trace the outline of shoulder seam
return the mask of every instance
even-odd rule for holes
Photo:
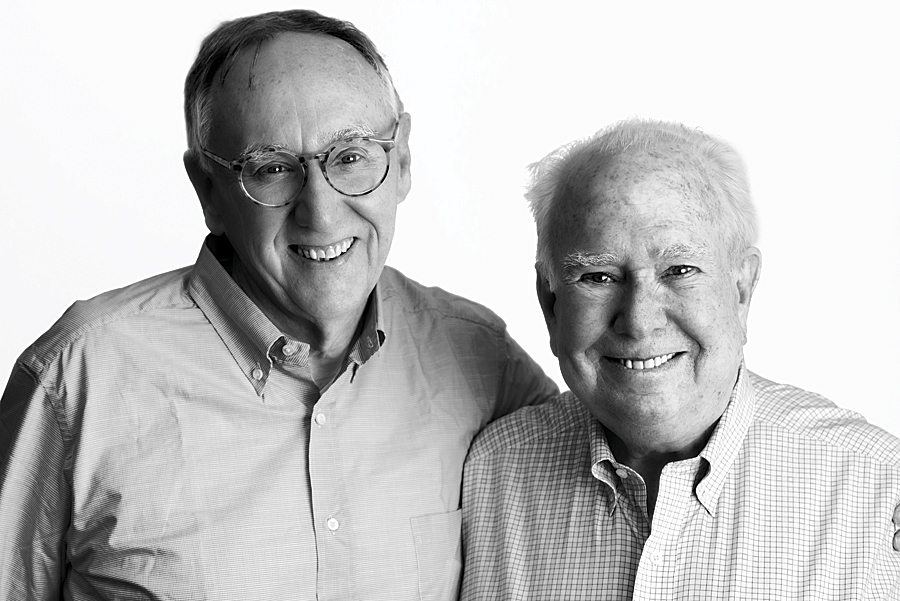
[[[48,386],[41,375],[37,373],[31,366],[21,361],[17,361],[16,366],[20,368],[30,377],[34,384],[40,387],[47,396],[50,405],[52,409],[55,420],[65,451],[64,471],[68,471],[71,466],[72,459],[70,445],[68,442],[72,440],[72,434],[65,420],[65,412],[61,406],[60,398],[57,391]]]
[[[455,313],[451,314],[432,304],[417,303],[410,307],[404,302],[405,298],[400,292],[399,288],[392,283],[384,292],[384,299],[391,298],[397,299],[404,313],[413,314],[418,314],[428,311],[433,311],[446,318],[458,320],[484,327],[500,335],[507,331],[506,323],[489,308],[477,302],[439,288],[437,290],[448,297],[479,308],[495,318],[493,320],[482,318],[476,315],[467,316]],[[385,265],[385,271],[389,271],[392,277],[403,278],[412,288],[420,290],[416,294],[421,294],[425,291],[433,291],[435,287],[426,286],[406,276],[396,269]]]
[[[21,359],[18,361],[24,366],[28,366],[29,370],[37,376],[39,382],[43,385],[44,371],[47,365],[57,360],[61,353],[83,338],[89,333],[104,327],[110,324],[146,314],[153,311],[181,306],[199,306],[189,293],[180,297],[190,299],[190,304],[185,304],[174,302],[147,307],[143,307],[136,311],[125,314],[110,313],[84,322],[63,338],[59,339],[46,350],[54,352],[43,358],[38,357],[34,352],[37,343],[32,344],[26,352],[30,355],[27,359],[34,359],[34,363],[41,369],[37,372],[33,369],[32,364]]]
[[[788,426],[770,419],[761,419],[757,421],[769,428],[777,429],[785,435],[800,438],[834,450],[846,452],[858,457],[863,457],[879,465],[900,469],[900,455],[893,461],[878,449],[867,449],[853,441],[843,443],[837,442],[831,437],[818,435],[812,431]],[[881,429],[876,425],[872,424],[862,418],[865,425]],[[871,436],[866,439],[872,440]]]
[[[477,455],[470,456],[473,461],[479,460],[502,453],[518,449],[525,445],[532,444],[551,436],[574,429],[581,429],[584,425],[577,419],[562,425],[558,423],[546,424],[538,431],[529,432],[527,437],[505,442],[495,446],[483,447]],[[548,409],[550,403],[556,402],[563,396],[561,394],[545,404],[527,406],[520,409],[500,420],[498,425],[502,426],[504,421],[509,419],[534,418],[531,414]],[[568,407],[563,407],[566,414],[572,410]]]
[[[881,437],[866,436],[867,440],[876,442],[867,446],[852,438],[838,440],[828,434],[831,430],[823,429],[821,433],[812,427],[805,427],[802,421],[791,419],[777,419],[779,415],[771,415],[767,412],[762,414],[758,410],[754,418],[754,422],[776,430],[784,435],[798,438],[848,453],[858,457],[864,457],[880,465],[900,469],[900,454],[892,460],[890,455],[885,453],[890,447],[888,440]],[[857,420],[866,427],[877,429],[894,440],[900,450],[900,442],[895,437],[878,426],[869,422],[857,412],[839,406],[820,394],[804,390],[791,385],[773,382],[753,373],[756,379],[753,383],[755,401],[758,405],[768,389],[775,387],[795,390],[816,399],[826,402],[828,406],[820,406],[816,408],[832,414],[814,418],[810,423],[826,424],[830,422],[839,422],[842,418]]]

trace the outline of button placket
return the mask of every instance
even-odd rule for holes
[[[652,531],[645,543],[635,580],[634,597],[659,597],[671,598],[673,591],[666,588],[674,583],[674,573],[677,568],[678,541],[686,520],[688,510],[693,498],[693,481],[699,465],[699,456],[691,459],[666,465],[661,474]]]

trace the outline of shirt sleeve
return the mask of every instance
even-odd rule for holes
[[[508,333],[504,331],[504,342],[506,359],[501,383],[498,389],[498,396],[492,420],[497,419],[522,407],[541,403],[559,394],[559,389],[555,382],[546,375],[538,364],[528,355]]]
[[[885,538],[886,544],[882,545],[876,559],[868,568],[868,580],[865,587],[867,593],[863,598],[870,599],[879,599],[900,600],[900,551],[894,549],[892,543],[893,537],[897,527],[891,519],[892,516],[888,516],[888,525]],[[896,503],[900,503],[900,491],[895,491],[898,498]]]
[[[462,499],[463,522],[462,535],[464,570],[460,601],[480,601],[499,598],[503,573],[498,573],[497,564],[502,561],[501,557],[502,543],[499,539],[495,530],[497,522],[494,512],[497,499],[493,493],[498,485],[493,476],[491,455],[475,459],[470,456],[465,465]]]
[[[64,442],[52,396],[25,365],[19,364],[15,368],[0,402],[0,599],[13,599],[25,601],[60,599],[65,572],[65,534],[69,525],[71,495],[65,472],[66,455]]]

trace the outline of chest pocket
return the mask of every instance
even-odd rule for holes
[[[461,509],[449,512],[433,514],[411,518],[411,522],[417,558],[419,594],[420,601],[454,601],[458,600],[462,564],[461,549]]]

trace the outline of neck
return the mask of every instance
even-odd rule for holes
[[[660,443],[659,438],[634,436],[632,432],[621,437],[608,428],[604,428],[610,449],[617,461],[630,467],[640,474],[645,483],[647,491],[647,504],[648,516],[652,519],[659,490],[659,483],[662,470],[669,463],[685,460],[698,456],[708,441],[717,423],[713,423],[697,437],[689,440],[666,444]]]
[[[286,312],[271,301],[244,269],[242,264],[235,253],[232,275],[233,279],[263,313],[280,331],[294,339],[310,345],[309,361],[313,379],[320,388],[330,383],[340,367],[362,323],[365,304],[352,313],[324,319],[315,319],[299,314],[291,314]]]

